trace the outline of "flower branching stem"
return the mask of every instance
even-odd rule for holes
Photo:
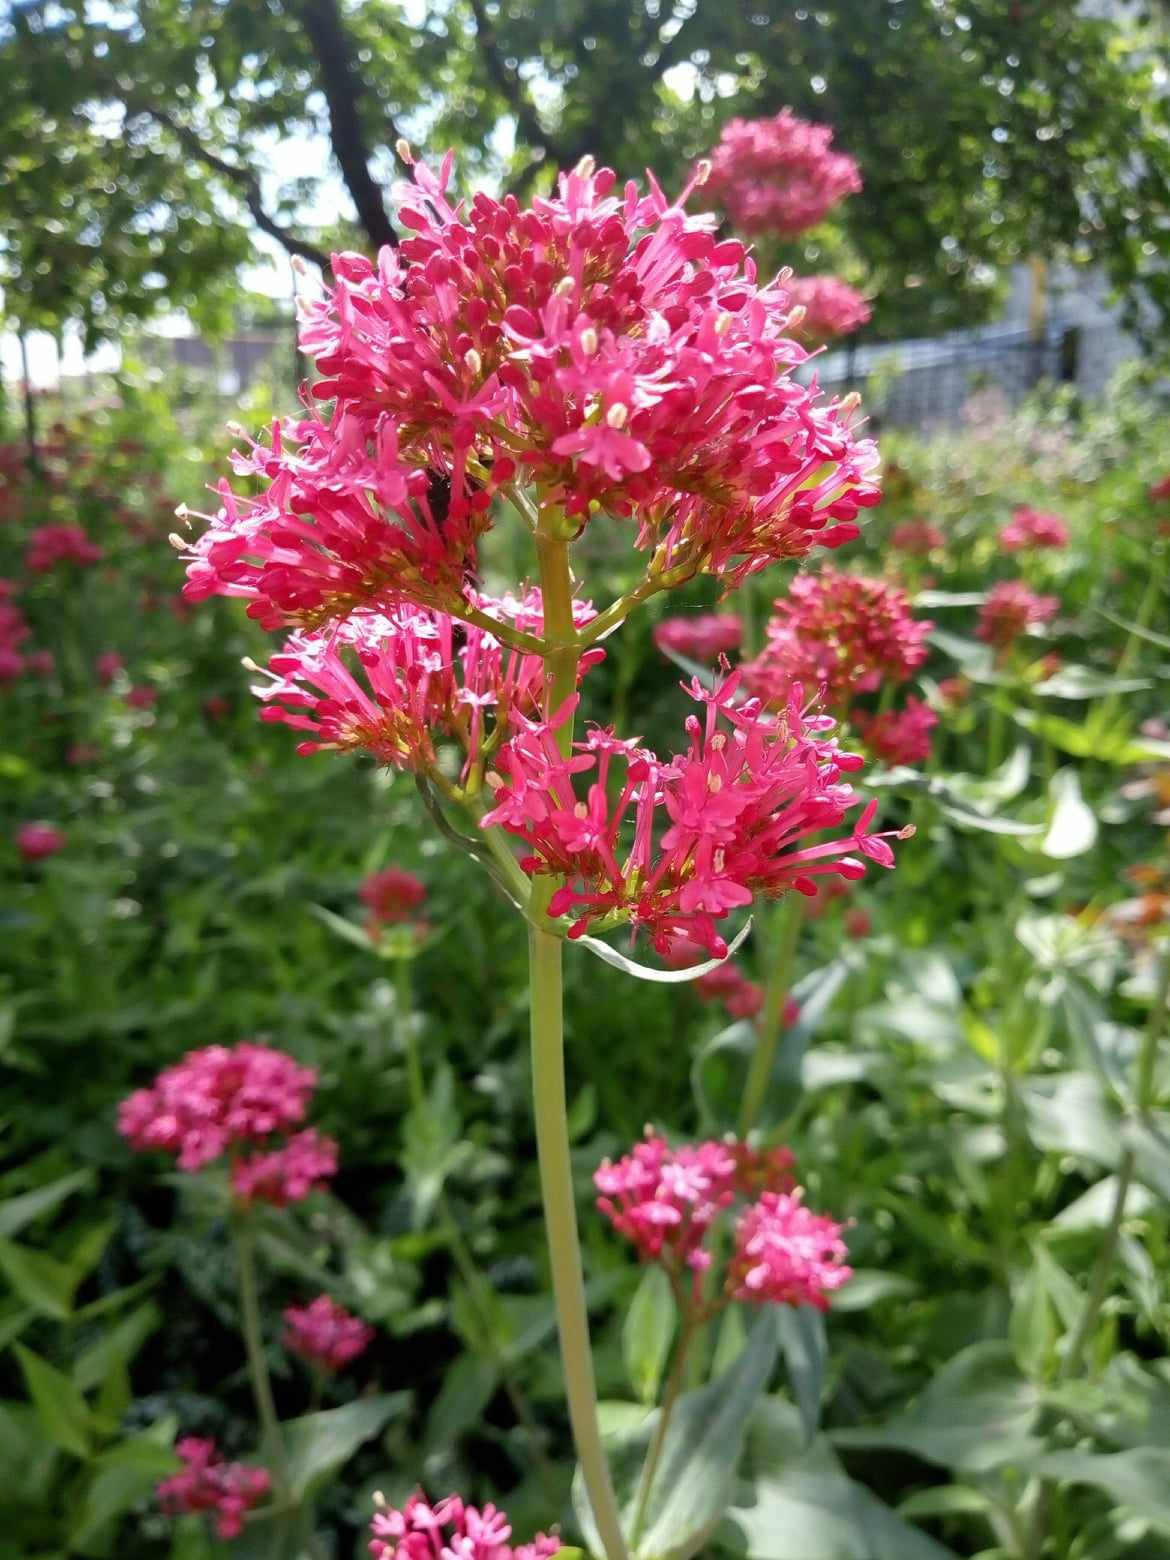
[[[585,1486],[607,1560],[629,1560],[600,1429],[579,1238],[567,1119],[563,1045],[562,938],[541,929],[557,880],[541,877],[533,889],[529,928],[530,1006],[534,1105],[541,1187],[569,1415]],[[575,691],[580,647],[574,627],[568,541],[556,536],[557,513],[544,513],[537,539],[546,634],[561,647],[546,655],[545,716],[551,719]],[[570,751],[573,734],[571,719],[557,731],[562,752]]]

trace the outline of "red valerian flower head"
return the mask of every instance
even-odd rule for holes
[[[539,707],[543,685],[542,657],[506,647],[487,628],[460,624],[446,614],[423,608],[400,607],[385,615],[360,610],[330,629],[296,632],[265,670],[271,681],[252,690],[265,703],[260,716],[308,734],[296,751],[306,755],[326,749],[369,751],[379,762],[420,773],[437,765],[436,743],[444,739],[464,747],[468,767],[476,761],[486,730],[505,723],[512,713],[531,713]],[[534,635],[544,627],[540,591],[529,588],[519,597],[492,598],[476,591],[468,597],[485,617]],[[594,614],[589,603],[573,603],[578,628],[588,623]],[[581,657],[581,675],[605,656],[596,648]]]
[[[797,575],[787,597],[776,600],[764,650],[744,667],[745,686],[768,704],[779,708],[788,703],[795,684],[811,690],[823,689],[826,705],[833,710],[844,710],[855,694],[906,681],[928,659],[927,637],[934,623],[914,617],[908,595],[901,587],[881,580],[825,568],[817,573]]]
[[[741,619],[735,614],[704,613],[691,616],[676,616],[665,619],[657,624],[653,632],[654,642],[659,649],[702,662],[715,662],[722,655],[728,655],[739,649],[742,640],[743,626]]]
[[[1151,501],[1156,503],[1170,500],[1170,473],[1148,487],[1148,496]]]
[[[538,1534],[530,1544],[511,1546],[512,1529],[506,1515],[490,1504],[481,1509],[467,1504],[454,1494],[431,1506],[420,1492],[409,1497],[401,1509],[390,1507],[382,1496],[375,1495],[376,1512],[371,1525],[372,1538],[368,1546],[372,1560],[548,1560],[563,1547],[556,1536]]]
[[[359,889],[359,897],[369,910],[371,921],[378,927],[397,925],[409,920],[426,899],[426,886],[417,876],[403,869],[390,866],[372,874],[364,880]]]
[[[793,331],[801,340],[817,343],[855,332],[872,318],[870,302],[859,292],[841,279],[833,276],[792,277],[785,286],[794,304],[804,309],[805,314]]]
[[[924,763],[929,759],[931,751],[931,733],[938,722],[938,717],[925,703],[910,694],[903,709],[885,711],[871,715],[854,711],[852,721],[862,739],[873,755],[889,764],[912,765]]]
[[[278,1148],[253,1153],[236,1158],[231,1165],[231,1183],[233,1195],[243,1205],[263,1202],[278,1208],[284,1208],[303,1201],[315,1191],[325,1189],[338,1169],[338,1145],[334,1140],[308,1128],[290,1137]]]
[[[1060,604],[1056,596],[1035,594],[1021,580],[1001,581],[992,586],[980,611],[976,633],[979,639],[999,649],[1009,648],[1027,629],[1050,621],[1058,612]]]
[[[900,523],[890,532],[889,543],[891,548],[913,555],[924,555],[945,545],[945,535],[939,528],[923,518],[915,518]]]
[[[100,686],[107,687],[113,682],[118,672],[123,669],[124,663],[123,659],[118,652],[110,650],[101,653],[94,662],[95,677]]]
[[[159,1150],[176,1154],[180,1170],[196,1171],[234,1147],[265,1142],[272,1134],[301,1122],[318,1079],[314,1069],[301,1066],[284,1053],[262,1044],[242,1042],[232,1047],[214,1045],[193,1051],[160,1073],[152,1086],[131,1094],[119,1107],[118,1131],[139,1151]]]
[[[716,238],[714,216],[690,216],[652,180],[645,196],[587,160],[530,208],[478,193],[466,208],[449,201],[450,157],[437,175],[417,163],[412,185],[397,188],[400,216],[413,235],[373,261],[353,253],[333,256],[333,292],[305,310],[300,343],[321,374],[302,416],[274,426],[270,441],[236,453],[236,470],[263,488],[255,499],[220,485],[220,507],[189,552],[187,596],[240,595],[263,625],[315,627],[361,608],[385,613],[406,602],[460,615],[495,493],[536,487],[543,507],[557,507],[581,526],[601,514],[637,520],[632,540],[663,570],[713,573],[732,586],[770,562],[852,539],[859,510],[878,500],[876,447],[855,435],[856,397],[828,401],[793,375],[809,356],[787,330],[792,303],[780,283],[761,284],[741,243]]]
[[[62,564],[71,563],[80,566],[91,566],[103,558],[103,549],[91,540],[83,528],[79,526],[50,524],[35,529],[31,534],[25,557],[25,566],[31,573],[46,573]]]
[[[802,838],[838,828],[859,800],[842,776],[863,766],[860,757],[844,752],[827,735],[834,722],[802,711],[798,690],[785,713],[764,715],[757,699],[737,702],[738,673],[732,673],[712,692],[693,682],[686,690],[706,713],[687,719],[690,748],[668,762],[607,730],[593,729],[566,759],[557,747],[556,732],[573,708],[570,700],[552,722],[521,720],[515,736],[500,750],[494,782],[496,806],[481,822],[500,825],[528,843],[531,854],[520,863],[531,874],[552,874],[564,880],[549,902],[549,916],[573,915],[570,937],[580,936],[596,923],[646,928],[661,952],[681,933],[722,957],[727,948],[715,924],[759,892],[774,898],[791,889],[812,895],[818,877],[828,874],[855,880],[865,875],[864,858],[892,867],[895,858],[885,836],[870,831],[877,803],[869,803],[849,835],[802,846]],[[574,776],[591,774],[585,801],[574,790]],[[610,799],[610,774],[621,769],[625,776]]]
[[[213,1440],[189,1437],[177,1442],[176,1451],[185,1467],[156,1486],[156,1495],[164,1512],[172,1514],[207,1513],[213,1515],[216,1535],[225,1541],[240,1537],[247,1513],[262,1502],[271,1489],[271,1476],[266,1468],[224,1461]]]
[[[765,1191],[756,1203],[746,1209],[736,1226],[736,1248],[729,1268],[728,1285],[733,1298],[753,1304],[811,1305],[822,1311],[828,1309],[828,1296],[851,1278],[841,1226],[829,1217],[812,1213],[803,1205],[801,1188],[790,1191]]]
[[[1014,510],[1009,524],[1000,530],[998,540],[1005,551],[1012,552],[1024,550],[1046,548],[1059,549],[1068,546],[1070,535],[1068,526],[1060,516],[1021,505]]]
[[[37,861],[55,854],[66,847],[67,839],[63,831],[48,822],[32,821],[20,826],[16,832],[15,839],[18,851],[26,861]]]
[[[832,128],[802,120],[786,108],[774,117],[747,121],[737,118],[728,121],[710,158],[711,170],[706,193],[725,209],[734,226],[749,235],[772,233],[793,237],[816,225],[838,201],[861,190],[862,182],[857,164],[849,155],[832,150]]]
[[[309,1363],[329,1372],[336,1372],[362,1355],[376,1336],[374,1329],[339,1305],[330,1296],[322,1294],[304,1307],[289,1306],[283,1312],[285,1327],[283,1347]]]

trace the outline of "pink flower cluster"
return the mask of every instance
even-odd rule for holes
[[[81,566],[89,566],[101,561],[103,549],[91,540],[81,526],[50,524],[36,528],[31,534],[25,557],[25,566],[31,573],[45,573],[64,563],[72,563]]]
[[[426,886],[417,876],[405,870],[391,866],[372,874],[364,880],[359,889],[359,897],[368,910],[371,929],[375,931],[411,920],[426,898]]]
[[[1059,598],[1049,595],[1039,595],[1031,591],[1021,580],[1001,581],[991,588],[980,610],[976,633],[979,639],[1001,650],[1009,648],[1027,629],[1050,621],[1060,608]]]
[[[30,821],[20,826],[14,835],[17,848],[24,860],[31,862],[43,859],[57,853],[64,848],[67,842],[66,837],[60,829],[48,822]]]
[[[268,682],[253,689],[263,702],[262,718],[307,734],[297,752],[364,749],[387,765],[419,772],[437,765],[437,744],[446,739],[463,747],[469,767],[479,754],[486,730],[502,726],[513,713],[532,714],[538,710],[543,686],[543,661],[539,656],[507,648],[485,627],[459,624],[447,613],[401,605],[387,615],[361,610],[327,629],[297,631],[267,666]],[[473,591],[467,597],[485,617],[530,634],[542,631],[543,617],[540,590],[527,589],[521,597],[492,598]],[[576,622],[582,627],[594,615],[588,603],[575,603]],[[582,656],[582,675],[605,654],[597,649]]]
[[[832,149],[833,133],[830,127],[805,121],[785,108],[777,116],[748,121],[738,118],[728,121],[710,158],[711,171],[706,192],[724,208],[734,226],[749,235],[772,233],[793,237],[820,223],[829,210],[846,196],[860,192],[863,184],[854,158]]]
[[[764,997],[763,988],[749,978],[733,960],[726,960],[715,969],[695,979],[691,986],[702,1002],[721,1003],[730,1016],[738,1019],[755,1017],[761,1010]],[[684,936],[670,938],[663,955],[672,968],[684,969],[700,963],[708,958],[708,949]],[[790,998],[784,1005],[781,1023],[789,1028],[799,1018],[799,1008]]]
[[[53,653],[48,650],[29,650],[26,643],[32,632],[22,611],[13,599],[17,588],[13,581],[0,578],[0,688],[9,683],[16,682],[26,674],[49,675],[53,672],[55,664]]]
[[[539,1533],[530,1544],[511,1546],[512,1528],[506,1515],[490,1504],[479,1510],[454,1494],[431,1506],[420,1492],[408,1498],[401,1510],[390,1506],[379,1496],[374,1496],[377,1509],[371,1524],[372,1538],[368,1547],[373,1560],[546,1560],[561,1549],[560,1539]]]
[[[288,1137],[279,1147],[237,1157],[231,1165],[231,1184],[234,1197],[245,1206],[262,1201],[280,1209],[301,1202],[315,1191],[325,1189],[339,1167],[337,1143],[312,1127]]]
[[[745,686],[771,706],[781,706],[790,699],[793,686],[822,690],[829,709],[844,710],[855,694],[906,681],[928,658],[926,638],[934,623],[913,616],[909,598],[903,589],[885,581],[826,568],[815,574],[798,575],[792,583],[788,597],[777,599],[762,653],[744,667]]]
[[[709,693],[696,681],[686,690],[705,712],[686,721],[690,748],[666,763],[634,741],[622,741],[610,730],[593,728],[566,758],[557,746],[557,730],[572,710],[570,700],[552,722],[524,722],[499,754],[495,782],[496,807],[482,819],[485,826],[499,825],[526,841],[531,853],[520,864],[531,874],[552,874],[564,880],[550,900],[549,915],[575,917],[569,936],[579,936],[596,923],[646,929],[661,952],[681,933],[721,957],[727,947],[714,924],[761,892],[774,897],[792,888],[811,895],[818,877],[831,873],[853,881],[865,875],[863,857],[889,868],[895,861],[886,837],[870,831],[877,803],[868,803],[849,835],[802,846],[803,838],[839,828],[858,799],[842,777],[863,764],[828,737],[833,721],[801,711],[798,692],[782,715],[765,715],[758,700],[737,701],[738,672]],[[577,798],[575,776],[590,774],[586,800]]]
[[[1170,501],[1170,473],[1149,486],[1148,497],[1154,503]]]
[[[172,1514],[213,1513],[216,1536],[224,1540],[236,1539],[243,1531],[246,1515],[264,1499],[271,1487],[271,1476],[265,1468],[224,1461],[213,1440],[189,1437],[178,1442],[176,1450],[185,1465],[182,1470],[156,1485],[156,1495],[164,1511]]]
[[[939,528],[923,518],[915,518],[900,523],[890,533],[889,544],[893,549],[914,555],[924,555],[945,545],[945,535]]]
[[[889,764],[912,765],[924,763],[929,759],[931,751],[931,733],[938,722],[938,716],[917,697],[909,695],[903,709],[883,711],[875,714],[854,712],[851,718],[861,738],[874,756]]]
[[[268,1140],[302,1121],[318,1078],[315,1069],[302,1067],[284,1053],[259,1043],[241,1042],[232,1047],[214,1045],[193,1051],[160,1074],[152,1086],[130,1095],[120,1106],[118,1128],[134,1149],[173,1152],[181,1169],[192,1173],[230,1152],[233,1193],[244,1203],[261,1200],[282,1206],[301,1200],[337,1171],[337,1145],[310,1128],[288,1137],[282,1145],[273,1148]]]
[[[791,302],[782,285],[760,283],[741,243],[715,237],[713,216],[689,216],[652,181],[645,196],[587,160],[528,208],[478,192],[467,207],[450,204],[450,156],[437,174],[416,163],[413,184],[396,189],[401,218],[413,236],[372,260],[352,253],[333,256],[334,290],[306,310],[300,341],[321,375],[304,416],[273,427],[271,441],[236,453],[236,470],[267,488],[258,498],[237,496],[220,484],[221,507],[189,551],[187,596],[240,595],[261,624],[315,626],[364,606],[383,613],[404,600],[460,615],[495,493],[529,485],[583,523],[600,514],[636,518],[635,546],[653,550],[656,569],[708,570],[733,585],[767,563],[852,539],[859,509],[878,501],[876,448],[853,433],[855,401],[827,401],[792,375],[808,356],[786,331]]]
[[[871,304],[861,293],[839,278],[826,275],[805,277],[794,277],[785,284],[793,303],[805,309],[805,315],[794,331],[800,339],[817,343],[852,333],[868,322],[872,316]]]
[[[374,1329],[336,1303],[330,1296],[322,1294],[304,1307],[289,1306],[283,1313],[285,1328],[283,1343],[285,1349],[313,1365],[330,1372],[338,1371],[364,1353],[375,1336]]]
[[[788,1149],[756,1150],[746,1143],[710,1141],[674,1149],[648,1130],[646,1137],[618,1162],[604,1161],[595,1173],[599,1208],[617,1231],[634,1245],[642,1260],[663,1264],[681,1301],[699,1304],[699,1279],[715,1262],[709,1237],[721,1215],[738,1202],[747,1203],[736,1220],[734,1248],[723,1288],[724,1295],[757,1303],[813,1304],[824,1309],[826,1295],[850,1277],[839,1224],[804,1210],[791,1174],[793,1159]],[[684,1280],[690,1275],[690,1301]]]
[[[810,1305],[822,1310],[828,1309],[828,1296],[852,1277],[840,1224],[826,1216],[813,1213],[804,1206],[802,1188],[791,1191],[766,1191],[742,1215],[736,1227],[736,1247],[729,1266],[728,1283],[733,1298],[752,1304]]]
[[[741,619],[733,614],[706,613],[692,616],[675,616],[662,620],[654,629],[653,636],[656,646],[663,652],[670,652],[696,661],[712,662],[739,649],[742,639],[743,627]]]
[[[1014,509],[1010,523],[1000,530],[998,539],[1005,551],[1012,552],[1030,549],[1048,548],[1057,549],[1067,547],[1070,535],[1068,526],[1061,517],[1053,513],[1041,511],[1025,506]]]

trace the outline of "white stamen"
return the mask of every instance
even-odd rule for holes
[[[580,333],[580,343],[582,351],[588,356],[592,356],[597,352],[599,343],[596,330],[591,326],[586,326]]]
[[[574,172],[577,176],[584,178],[588,178],[592,176],[595,170],[596,164],[594,157],[590,155],[583,156],[575,167]]]
[[[807,314],[807,308],[803,305],[795,305],[788,314],[786,325],[788,329],[793,330],[797,329],[804,320]]]
[[[185,539],[173,531],[168,536],[168,542],[176,551],[183,552],[186,550],[188,544]]]
[[[617,430],[624,428],[628,419],[628,408],[622,403],[616,401],[606,412],[605,421],[610,428]]]
[[[478,376],[482,371],[482,360],[478,351],[473,347],[467,350],[464,355],[464,362],[473,375]]]
[[[186,503],[180,503],[175,507],[174,514],[181,521],[188,521],[190,512]]]
[[[395,144],[395,149],[398,156],[401,161],[408,166],[412,166],[414,162],[413,152],[410,143],[404,138],[399,138]]]
[[[700,187],[706,183],[710,176],[712,169],[712,164],[710,159],[705,158],[700,160],[696,166],[694,178],[695,187]]]
[[[244,438],[248,437],[247,430],[238,421],[230,420],[225,425],[226,429],[233,437]]]

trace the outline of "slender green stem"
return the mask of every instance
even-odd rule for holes
[[[556,882],[542,878],[534,892],[529,932],[530,1010],[534,1106],[541,1188],[568,1409],[582,1474],[607,1560],[629,1560],[600,1430],[572,1170],[564,1070],[562,939],[541,929]],[[580,648],[572,620],[572,591],[567,541],[554,535],[556,515],[544,515],[537,539],[546,634],[560,647],[547,653],[545,665],[545,713],[551,717],[575,691]],[[571,751],[572,721],[566,721],[556,735],[564,753]]]
[[[405,1056],[408,1088],[412,1104],[419,1107],[425,1100],[425,1083],[417,1041],[411,996],[411,972],[408,958],[399,955],[395,960],[395,1017],[401,1045]]]
[[[746,1137],[757,1124],[773,1069],[781,1031],[784,1006],[790,990],[797,946],[803,919],[802,897],[792,891],[778,904],[773,918],[769,965],[764,1001],[757,1030],[756,1042],[749,1067],[739,1119],[739,1136]]]
[[[232,1218],[232,1238],[235,1251],[241,1312],[241,1324],[250,1381],[260,1429],[262,1453],[271,1472],[277,1512],[274,1518],[271,1550],[272,1560],[280,1560],[286,1549],[290,1521],[295,1519],[297,1507],[292,1491],[285,1445],[275,1404],[264,1347],[255,1256],[255,1235],[252,1217],[247,1211],[240,1211]]]
[[[640,1477],[631,1531],[631,1542],[635,1550],[642,1536],[655,1480],[666,1443],[673,1412],[684,1387],[687,1361],[696,1331],[694,1317],[686,1316],[683,1322],[655,1427]]]

